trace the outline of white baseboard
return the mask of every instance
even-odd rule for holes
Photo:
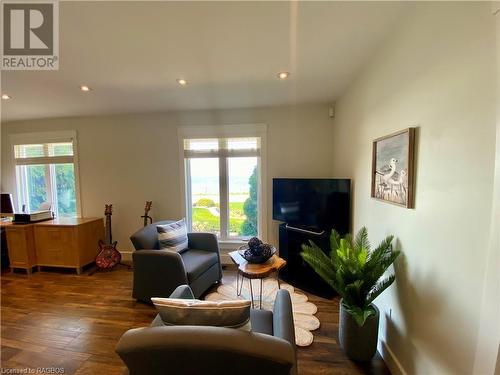
[[[385,341],[379,340],[378,350],[380,354],[384,360],[387,366],[393,375],[408,375],[394,353]]]
[[[120,252],[122,256],[122,260],[126,262],[131,262],[132,260],[132,255],[133,251],[120,251]]]

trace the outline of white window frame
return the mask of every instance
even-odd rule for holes
[[[73,142],[73,156],[43,157],[24,159],[28,165],[30,160],[39,164],[46,164],[46,179],[49,183],[46,187],[48,196],[52,197],[52,191],[56,189],[52,181],[48,179],[49,169],[52,169],[52,174],[54,174],[54,167],[50,165],[56,160],[60,163],[72,163],[74,167],[75,181],[76,211],[76,217],[81,217],[82,213],[82,209],[80,189],[80,179],[78,153],[77,133],[73,130],[66,131],[56,131],[44,132],[11,134],[9,138],[11,153],[11,164],[13,167],[13,180],[16,181],[16,189],[15,193],[19,211],[25,200],[23,196],[25,192],[21,192],[23,183],[17,175],[16,170],[17,165],[15,157],[15,145],[38,144],[56,143],[63,142]]]
[[[190,218],[188,214],[191,203],[191,193],[185,190],[191,188],[186,183],[187,174],[185,160],[184,140],[189,139],[217,139],[245,137],[251,137],[260,138],[260,154],[258,158],[259,177],[257,186],[258,188],[258,235],[263,241],[267,241],[267,222],[266,218],[267,208],[267,191],[266,187],[267,165],[267,124],[240,124],[239,125],[203,126],[186,126],[178,128],[179,162],[180,177],[181,211],[191,227]],[[223,203],[221,198],[221,219],[220,223],[221,235],[219,239],[219,243],[230,245],[243,243],[242,239],[235,237],[225,237],[223,234],[227,233],[228,211],[227,202]],[[227,177],[227,171],[226,158],[219,158],[219,174]],[[219,193],[221,197],[227,196],[227,191],[221,190],[228,185],[221,183]]]

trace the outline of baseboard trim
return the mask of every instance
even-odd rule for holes
[[[120,252],[122,256],[122,261],[129,262],[133,261],[132,260],[132,255],[133,251],[120,251]]]
[[[384,360],[387,366],[393,375],[408,375],[404,368],[394,353],[386,342],[382,340],[379,340],[379,347],[378,349],[380,354]]]

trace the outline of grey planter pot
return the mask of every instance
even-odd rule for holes
[[[369,317],[366,321],[364,325],[360,327],[350,313],[347,312],[343,306],[341,299],[340,304],[339,331],[339,339],[341,347],[349,358],[356,361],[368,361],[375,355],[377,348],[378,335],[379,317],[379,310],[375,305],[371,305],[375,308],[376,314]]]

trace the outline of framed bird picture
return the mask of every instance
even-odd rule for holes
[[[373,141],[371,197],[386,202],[409,208],[413,208],[414,188],[414,154],[415,128],[410,128],[379,138]]]

